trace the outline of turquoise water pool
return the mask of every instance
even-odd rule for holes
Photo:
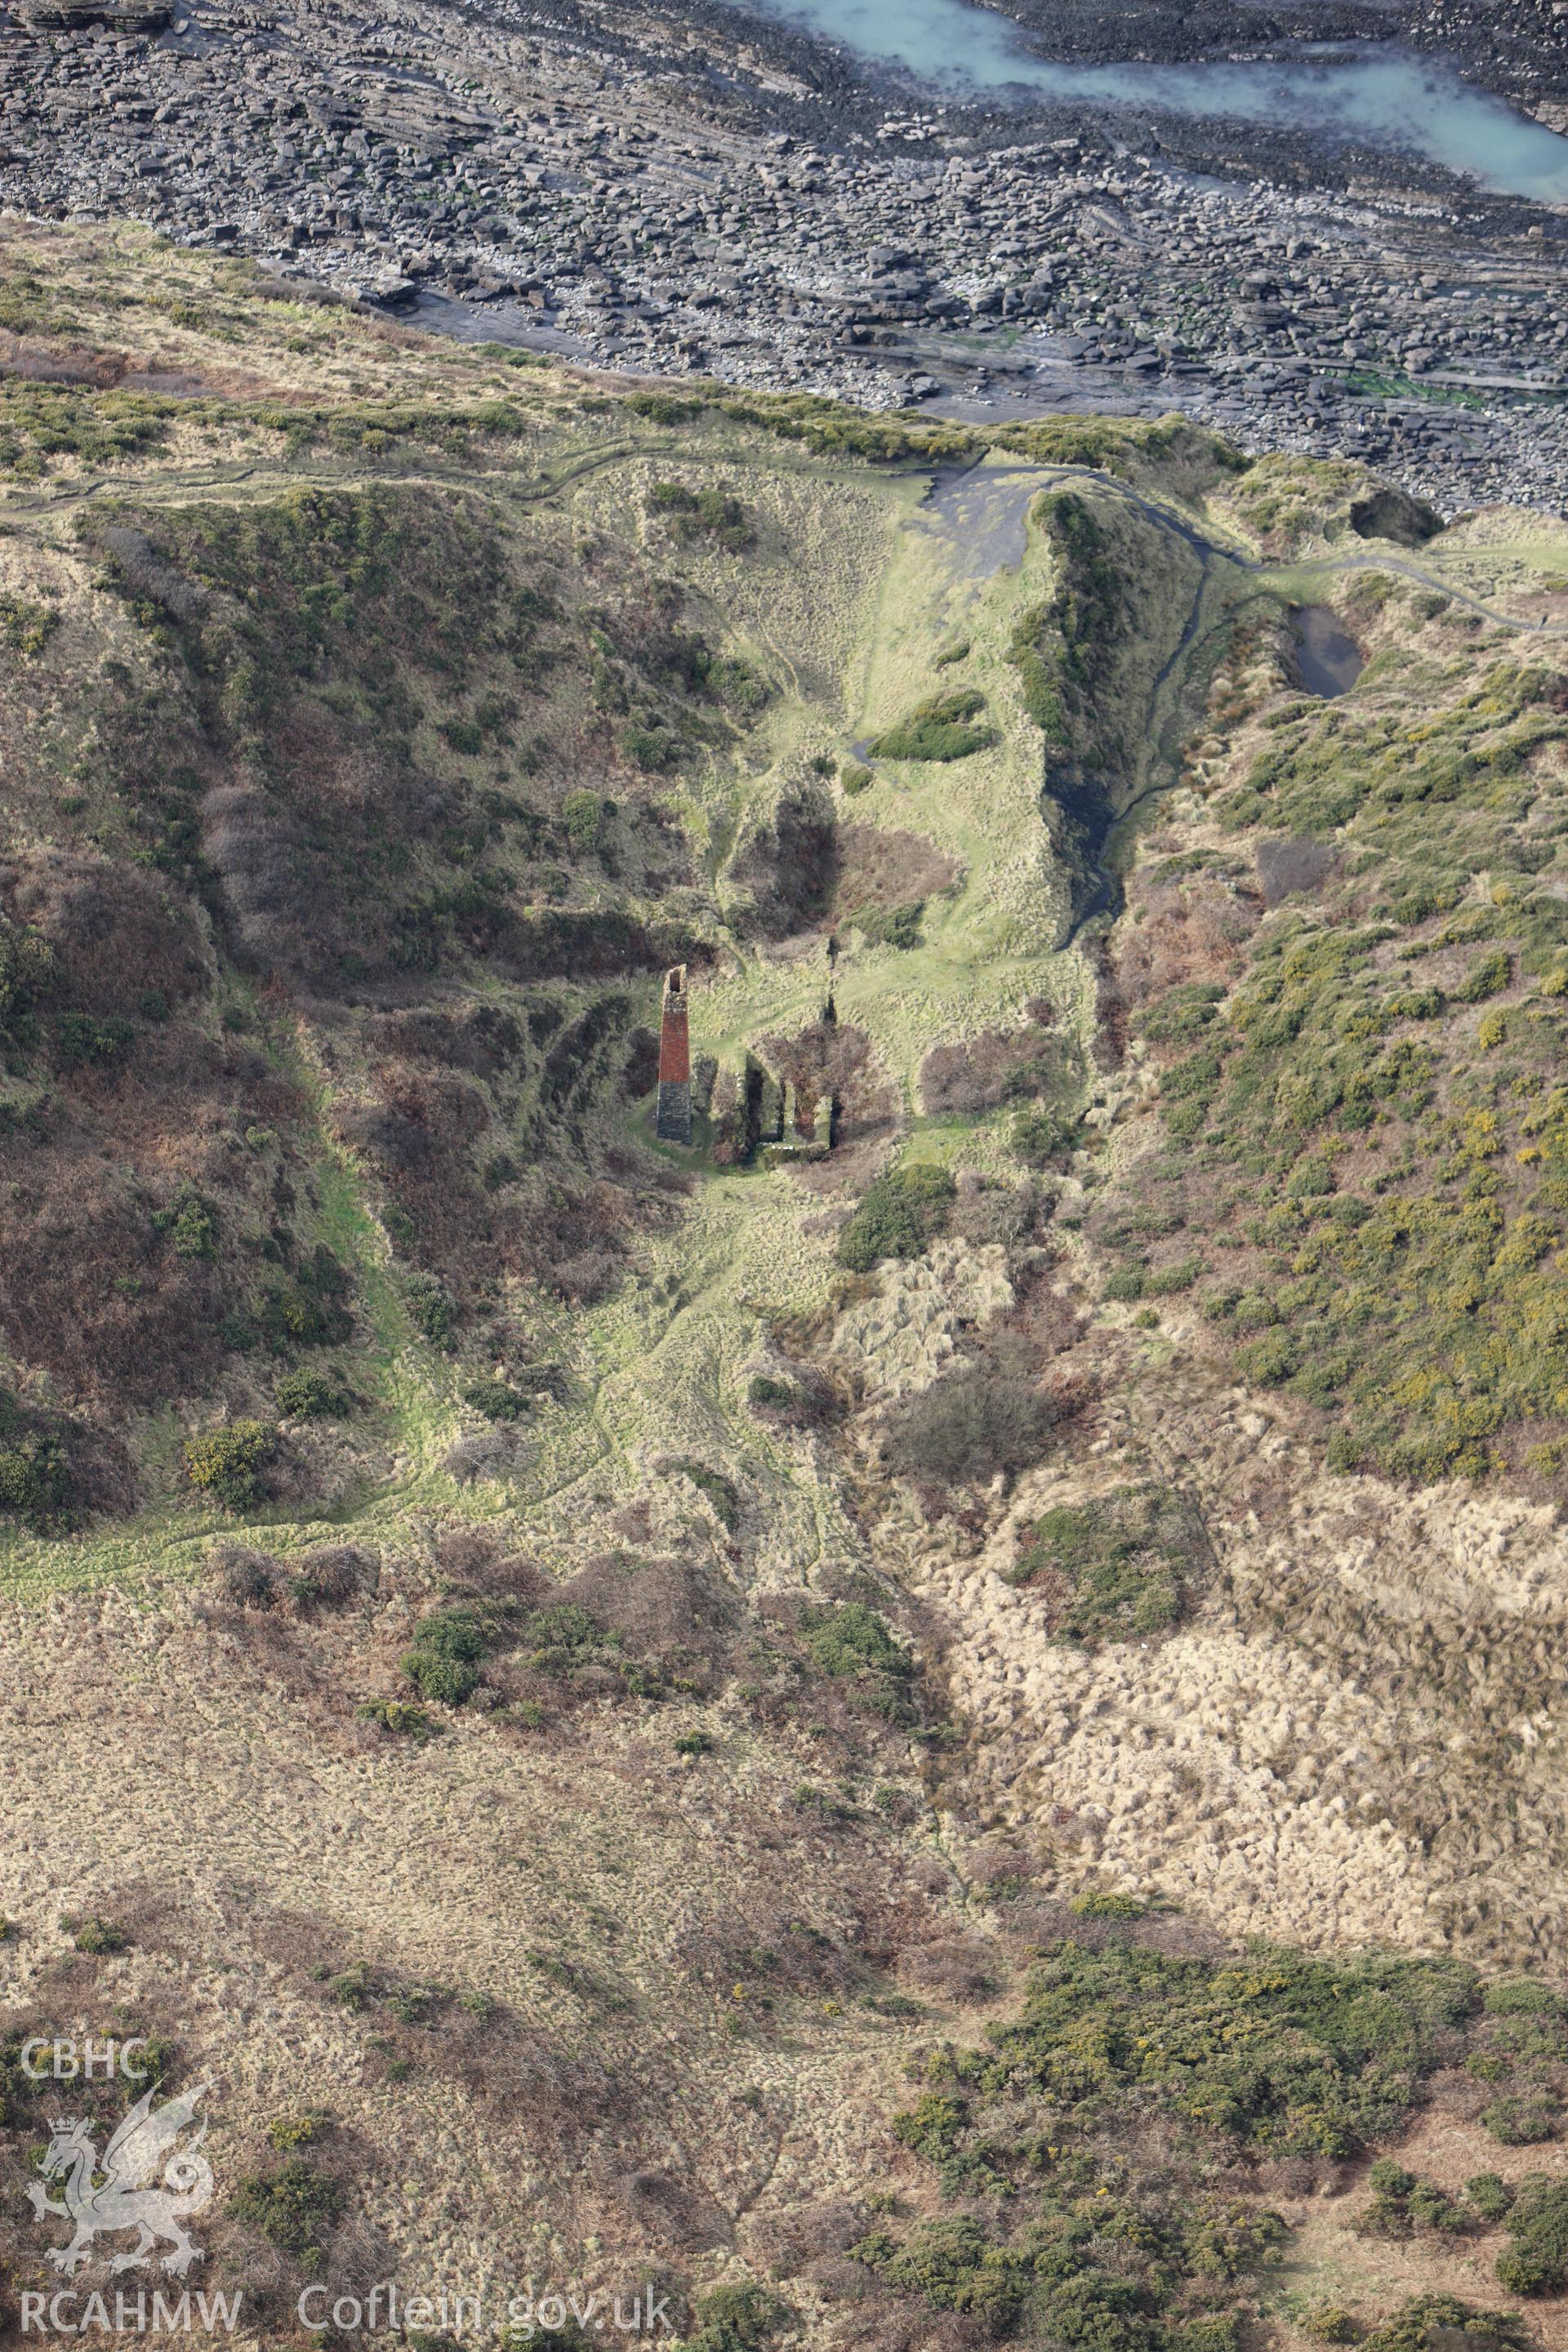
[[[1032,54],[1012,19],[963,0],[731,0],[731,5],[782,19],[873,60],[899,67],[953,94],[1030,95],[1106,107],[1128,106],[1282,127],[1421,158],[1472,178],[1493,192],[1568,206],[1568,142],[1440,63],[1392,47],[1310,45],[1286,58],[1255,61],[1094,66],[1055,62]]]

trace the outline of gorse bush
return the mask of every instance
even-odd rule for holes
[[[902,720],[875,738],[869,747],[872,757],[946,762],[969,757],[997,741],[995,729],[973,723],[985,707],[984,696],[978,690],[959,688],[921,701]]]
[[[775,2294],[752,2282],[720,2285],[700,2299],[695,2309],[695,2329],[685,2340],[685,2352],[765,2352],[779,2333],[795,2315]]]
[[[1360,2344],[1365,2332],[1352,2310],[1336,2301],[1331,2300],[1291,2310],[1291,2315],[1298,2329],[1311,2344],[1347,2346]]]
[[[662,425],[672,425],[689,421],[701,415],[706,404],[702,398],[661,392],[648,392],[631,394],[626,404],[632,411]]]
[[[374,1699],[363,1703],[355,1708],[356,1718],[373,1724],[395,1736],[410,1738],[417,1745],[422,1745],[435,1735],[437,1726],[423,1707],[411,1702],[384,1699]]]
[[[59,1013],[55,1024],[55,1056],[62,1072],[113,1065],[126,1051],[135,1037],[134,1024],[125,1019],[71,1011]]]
[[[599,838],[604,814],[604,803],[598,794],[584,789],[576,789],[567,793],[563,803],[562,814],[569,841],[574,850],[580,854],[585,854],[594,848]]]
[[[921,2095],[913,2107],[894,2116],[892,2127],[897,2137],[907,2146],[933,2161],[944,2161],[955,2154],[959,2134],[971,2119],[968,2103],[945,2094],[932,2091]]]
[[[856,917],[863,938],[869,944],[881,944],[901,950],[910,950],[921,944],[921,924],[924,912],[924,900],[919,900]]]
[[[405,1297],[412,1322],[432,1344],[444,1352],[450,1352],[455,1344],[457,1305],[450,1292],[437,1277],[416,1271],[405,1278]]]
[[[983,2318],[993,2335],[1098,2352],[1190,2352],[1194,2342],[1241,2350],[1264,2322],[1255,2279],[1283,2247],[1285,2226],[1245,2184],[1247,2158],[1339,2159],[1405,2127],[1426,2077],[1448,2064],[1480,2015],[1479,1979],[1458,1962],[1366,1952],[1334,1960],[1256,1943],[1240,1957],[1212,1959],[1161,1948],[1162,1925],[1131,1902],[1120,1925],[1109,1906],[1092,1910],[1098,1938],[1052,1945],[1030,1971],[1017,2012],[971,2050],[939,2042],[910,2065],[919,2095],[893,2125],[898,2137],[935,2168],[943,2195],[973,2209],[874,2231],[851,2251],[884,2280],[939,2307]],[[1458,2200],[1384,2158],[1372,2167],[1373,2228],[1403,2236],[1489,2228],[1508,2195],[1495,2177],[1479,2177]],[[1469,2325],[1463,2306],[1423,2297],[1384,2324],[1397,2352],[1447,2352],[1446,2328]],[[1550,2275],[1568,2188],[1552,2182],[1552,2194],[1508,2221],[1534,2277]],[[1325,2325],[1304,2327],[1314,2343],[1363,2341],[1352,2313]],[[1500,2352],[1522,2341],[1510,2320],[1489,2337],[1475,2315],[1478,2342]]]
[[[849,456],[873,462],[959,463],[978,454],[984,445],[973,432],[959,425],[871,413],[810,393],[725,394],[716,401],[721,414],[735,421],[753,425],[805,445],[814,455]]]
[[[1560,2026],[1568,2021],[1568,2005],[1563,1995],[1549,1986],[1530,1979],[1504,1979],[1487,1986],[1482,2005],[1489,2016],[1547,2019]]]
[[[752,1410],[781,1424],[800,1428],[819,1427],[833,1419],[840,1409],[840,1399],[831,1381],[817,1370],[806,1367],[798,1380],[784,1380],[770,1374],[754,1375],[748,1384],[747,1400]]]
[[[176,417],[185,424],[216,413],[201,404],[121,392],[85,391],[12,378],[0,386],[0,468],[22,480],[37,480],[61,458],[76,458],[91,467],[113,466],[163,446]]]
[[[46,940],[36,929],[17,925],[0,914],[0,1041],[8,1030],[13,1032],[51,992],[57,982],[56,961]]]
[[[1030,716],[1051,741],[1082,749],[1098,734],[1119,738],[1121,722],[1109,690],[1121,642],[1129,626],[1130,606],[1121,570],[1111,552],[1093,502],[1073,489],[1045,493],[1034,507],[1032,519],[1047,536],[1057,560],[1058,585],[1050,602],[1022,614],[1008,647]]]
[[[1441,2189],[1388,2158],[1380,2158],[1371,2166],[1367,2181],[1373,2196],[1360,2224],[1369,2233],[1405,2238],[1427,2231],[1455,2234],[1479,2223],[1482,2216],[1447,2196]]]
[[[604,2337],[589,2336],[576,2319],[568,2315],[561,2326],[542,2326],[534,2323],[505,2327],[499,2339],[500,2352],[598,2352]],[[439,2339],[432,2337],[420,2341],[410,2336],[410,2352],[435,2352]]]
[[[471,1610],[454,1606],[433,1612],[416,1624],[413,1646],[400,1660],[402,1671],[426,1697],[454,1707],[463,1706],[479,1685],[480,1665],[491,1644],[485,1626]]]
[[[339,1385],[313,1369],[301,1367],[281,1376],[273,1391],[279,1412],[295,1418],[310,1420],[341,1417],[349,1402]]]
[[[40,656],[61,622],[61,615],[57,607],[6,592],[0,592],[0,644],[31,659]]]
[[[538,1662],[556,1666],[576,1656],[599,1649],[609,1638],[596,1618],[576,1603],[555,1603],[527,1612],[520,1626],[520,1640]]]
[[[879,1613],[860,1602],[826,1604],[808,1608],[802,1621],[804,1642],[819,1671],[831,1677],[868,1674],[906,1680],[913,1669],[910,1659]]]
[[[1487,1988],[1485,2024],[1468,2063],[1469,2071],[1495,2092],[1480,2115],[1481,2123],[1501,2145],[1530,2146],[1555,2138],[1563,2120],[1563,2092],[1568,2063],[1568,2004],[1552,1989],[1528,1979],[1503,1979]]]
[[[625,1697],[660,1701],[670,1696],[672,1687],[690,1691],[696,1686],[687,1678],[671,1685],[658,1656],[632,1654],[623,1633],[575,1601],[556,1601],[524,1613],[512,1631],[527,1668],[558,1684],[562,1698],[584,1691],[602,1697],[616,1687]],[[536,1727],[545,1718],[537,1702],[530,1699],[512,1710],[513,1719]]]
[[[1094,1919],[1131,1920],[1143,1916],[1151,1906],[1142,1899],[1122,1890],[1096,1887],[1086,1889],[1072,1898],[1068,1906],[1075,1916]]]
[[[1508,2212],[1514,2200],[1514,2191],[1498,2174],[1489,2172],[1472,2176],[1465,2184],[1465,2198],[1483,2221],[1497,2222]]]
[[[1560,1335],[1568,1328],[1568,1198],[1553,1192],[1568,1167],[1568,1092],[1560,1082],[1564,1034],[1555,992],[1568,955],[1568,910],[1555,872],[1559,833],[1524,821],[1544,806],[1532,763],[1568,733],[1553,674],[1510,658],[1454,685],[1435,671],[1432,703],[1415,721],[1385,707],[1289,703],[1246,787],[1219,804],[1235,835],[1334,847],[1315,908],[1283,903],[1256,926],[1229,993],[1185,981],[1142,1009],[1138,1026],[1160,1050],[1162,1114],[1171,1149],[1151,1170],[1156,1196],[1204,1234],[1205,1262],[1230,1252],[1242,1277],[1202,1299],[1247,1381],[1283,1389],[1338,1424],[1328,1434],[1333,1465],[1425,1481],[1527,1465],[1537,1423],[1568,1410]],[[1123,1270],[1118,1281],[1148,1280],[1163,1253]],[[1274,1308],[1268,1329],[1246,1319],[1258,1295]],[[1486,901],[1470,897],[1476,872],[1490,876]]]
[[[1568,2286],[1568,2181],[1548,2175],[1529,2175],[1519,2186],[1506,2221],[1510,2242],[1495,2264],[1499,2282],[1507,2291],[1530,2295],[1555,2294]]]
[[[1185,2320],[1173,2306],[1188,2283],[1226,2281],[1270,2256],[1285,2234],[1279,2218],[1193,2197],[1179,2211],[1145,2195],[1121,2200],[1103,2182],[1098,2193],[1053,2197],[1047,2218],[1028,2224],[1010,2242],[997,2242],[974,2218],[958,2215],[922,2221],[901,2243],[889,2231],[876,2231],[850,2251],[893,2286],[922,2295],[934,2307],[973,2315],[994,2336],[1016,2331],[1034,2344],[1089,2348],[1089,2352],[1240,2352],[1237,2318],[1223,2309]],[[1109,2264],[1131,2254],[1142,2257],[1136,2273]],[[1096,2258],[1097,2241],[1110,2257],[1104,2268]]]
[[[1474,1973],[1455,1962],[1360,1955],[1337,1963],[1260,1945],[1245,1960],[1223,1963],[1173,1958],[1128,1943],[1113,1942],[1099,1952],[1067,1944],[1042,1960],[1029,1980],[1020,2020],[994,2033],[994,2055],[980,2077],[998,2089],[1008,2080],[1024,2082],[1065,2100],[1089,2100],[1139,2084],[1191,2119],[1240,2143],[1282,2154],[1342,2156],[1399,2126],[1421,2076],[1439,2062],[1444,2031],[1474,2014],[1479,1996]]]
[[[0,1513],[12,1513],[36,1533],[62,1531],[71,1523],[73,1480],[69,1458],[57,1436],[25,1412],[9,1392],[0,1388]]]
[[[1409,2298],[1391,2316],[1365,2334],[1358,2332],[1354,2338],[1363,2352],[1528,2352],[1531,2338],[1516,2314],[1483,2312],[1444,2292]]]
[[[1071,1111],[1045,1106],[1030,1106],[1016,1112],[1008,1134],[1009,1146],[1026,1166],[1041,1170],[1067,1158],[1074,1145],[1079,1124]]]
[[[644,726],[635,726],[624,730],[619,738],[619,747],[624,756],[638,770],[650,773],[658,772],[675,764],[680,749],[674,739],[660,730]]]
[[[324,2111],[309,2109],[302,2112],[275,2116],[267,2126],[267,2137],[273,2147],[285,2154],[321,2141],[331,2130],[330,2118]]]
[[[1137,1638],[1166,1631],[1181,1614],[1188,1574],[1203,1538],[1193,1508],[1171,1489],[1127,1486],[1084,1506],[1056,1506],[1037,1521],[1011,1575],[1017,1584],[1046,1581],[1066,1589],[1053,1609],[1053,1638],[1089,1647],[1105,1640]]]
[[[856,1272],[869,1272],[881,1259],[919,1257],[941,1230],[956,1190],[951,1172],[925,1162],[879,1175],[868,1188],[837,1243],[838,1262]]]
[[[1512,977],[1509,956],[1501,951],[1495,951],[1481,958],[1452,992],[1454,1002],[1467,1004],[1483,1002],[1509,987]]]
[[[809,1606],[801,1621],[802,1640],[815,1668],[825,1676],[851,1684],[856,1699],[871,1712],[894,1720],[909,1716],[915,1664],[877,1612],[858,1602]]]
[[[229,2214],[296,2257],[308,2268],[318,2262],[342,2212],[343,2198],[337,2182],[300,2157],[292,2156],[272,2170],[245,2176],[237,2182],[228,2205]]]
[[[994,2245],[977,2220],[956,2216],[920,2223],[902,2245],[885,2233],[874,2233],[853,2251],[895,2286],[917,2292],[938,2307],[973,2312],[997,2325],[1015,2318],[1026,2293],[1032,2267],[1027,2251]],[[1123,2307],[1132,2303],[1129,2291]]]
[[[117,1923],[95,1915],[81,1916],[67,1916],[60,1924],[70,1936],[76,1949],[90,1956],[102,1957],[116,1955],[128,1948],[131,1938],[126,1929]]]
[[[213,1262],[217,1257],[219,1235],[217,1218],[214,1206],[192,1187],[183,1188],[169,1207],[154,1213],[151,1221],[154,1229],[165,1237],[175,1256]]]
[[[1505,2146],[1531,2146],[1553,2139],[1563,2112],[1557,2096],[1539,2093],[1532,2095],[1505,2096],[1492,2101],[1481,2111],[1481,2123],[1499,2143]]]
[[[268,1284],[251,1311],[255,1330],[270,1349],[280,1352],[300,1347],[339,1346],[353,1335],[353,1324],[347,1306],[352,1286],[349,1274],[332,1251],[324,1244],[318,1244],[310,1255],[303,1258],[292,1276]]]
[[[749,511],[733,494],[713,485],[695,491],[679,482],[660,480],[650,485],[646,502],[649,510],[664,519],[676,540],[688,544],[705,538],[735,553],[752,545],[756,533]]]
[[[182,1453],[185,1477],[193,1487],[236,1512],[247,1509],[257,1497],[260,1473],[276,1448],[277,1433],[273,1425],[256,1420],[240,1420],[186,1441]]]
[[[1187,420],[1071,416],[1032,419],[1026,423],[1005,425],[988,436],[994,446],[1023,452],[1038,464],[1085,467],[1127,478],[1136,477],[1140,460],[1148,463],[1174,457],[1200,464],[1218,477],[1247,473],[1257,463],[1219,435],[1191,425]]]
[[[672,1466],[706,1496],[726,1530],[733,1532],[739,1518],[740,1496],[734,1484],[721,1473],[699,1462],[684,1461]]]
[[[490,1375],[471,1381],[464,1388],[463,1394],[466,1402],[491,1422],[513,1423],[528,1417],[532,1410],[531,1399],[500,1377]]]

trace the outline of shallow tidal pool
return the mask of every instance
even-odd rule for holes
[[[1251,122],[1413,156],[1473,178],[1490,191],[1548,204],[1568,205],[1568,142],[1436,60],[1384,44],[1304,44],[1268,59],[1167,64],[1084,65],[1051,61],[1026,47],[1022,28],[998,11],[960,0],[730,0],[738,8],[779,18],[876,62],[903,68],[931,85],[953,90],[1141,109]]]

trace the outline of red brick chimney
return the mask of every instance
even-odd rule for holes
[[[686,966],[671,968],[665,976],[661,1026],[656,1132],[658,1138],[689,1147],[692,1138],[690,1074]]]

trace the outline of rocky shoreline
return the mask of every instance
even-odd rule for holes
[[[1255,448],[1362,457],[1450,511],[1492,500],[1568,506],[1568,217],[1481,194],[1438,173],[1225,126],[923,106],[818,46],[702,0],[687,17],[626,7],[461,7],[409,0],[359,18],[299,0],[40,0],[0,32],[0,206],[46,216],[130,215],[440,328],[557,348],[623,368],[832,393],[863,404],[1024,415],[1074,409],[1146,414],[1179,407]]]

